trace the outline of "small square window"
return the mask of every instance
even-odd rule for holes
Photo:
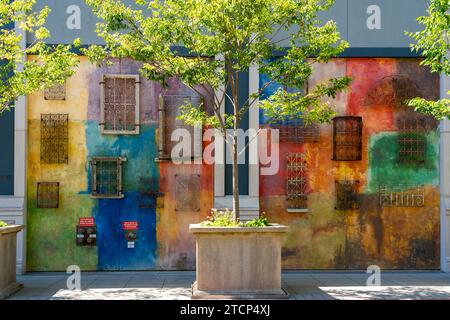
[[[102,134],[139,134],[140,122],[140,98],[139,94],[140,90],[140,86],[139,75],[104,75],[101,84],[101,121],[100,126]]]
[[[41,163],[48,164],[68,164],[68,114],[41,114],[41,144],[40,148],[41,156]]]
[[[92,191],[91,192],[91,196],[95,198],[104,198],[119,199],[124,197],[122,186],[122,168],[123,162],[127,160],[121,157],[96,157],[91,160],[92,179],[91,184]]]
[[[333,160],[338,161],[358,161],[362,159],[362,117],[336,117],[333,120],[334,135],[333,133]]]
[[[59,208],[59,182],[39,182],[37,185],[37,208]]]
[[[359,181],[347,180],[339,180],[335,182],[336,192],[336,210],[350,210],[359,209],[358,202],[358,189]]]
[[[402,117],[397,121],[399,133],[398,134],[398,161],[401,163],[425,163],[427,145],[426,136],[426,132],[432,125],[432,123],[423,118],[411,117]]]
[[[306,155],[302,153],[292,153],[287,156],[287,187],[288,212],[300,212],[307,211],[307,168]]]

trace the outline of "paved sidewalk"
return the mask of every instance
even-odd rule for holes
[[[82,291],[67,290],[66,282],[69,275],[62,273],[31,273],[17,277],[18,281],[24,284],[24,288],[8,299],[17,300],[73,300],[87,300],[96,299],[101,300],[170,299],[185,300],[190,299],[191,285],[195,279],[195,272],[153,271],[148,272],[89,272],[81,274]],[[366,283],[368,276],[365,272],[284,272],[283,277],[283,287],[291,295],[291,299],[300,300],[361,299],[446,299],[450,300],[450,274],[438,272],[381,272],[381,287],[367,287]]]

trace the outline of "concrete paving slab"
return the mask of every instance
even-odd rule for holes
[[[190,299],[192,284],[195,280],[195,272],[152,271],[148,272],[83,272],[81,276],[82,291],[67,290],[66,282],[69,275],[61,272],[57,273],[32,273],[18,276],[18,281],[24,284],[24,288],[9,298],[15,300],[84,299],[88,300],[95,299],[105,300],[140,299]],[[282,275],[283,288],[290,294],[290,299],[298,300],[347,299],[450,299],[450,275],[439,272],[381,272],[381,287],[366,287],[366,283],[368,275],[362,272],[287,272]]]

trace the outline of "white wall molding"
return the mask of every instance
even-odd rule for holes
[[[447,119],[440,122],[440,201],[440,241],[441,245],[440,252],[441,270],[445,272],[450,272],[450,194],[450,121]],[[440,85],[440,98],[447,98],[447,93],[450,89],[450,77],[441,74]]]

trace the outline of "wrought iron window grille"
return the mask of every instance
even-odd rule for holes
[[[335,117],[333,120],[333,161],[360,161],[362,158],[362,117],[345,116],[347,117]]]
[[[140,196],[139,207],[142,208],[153,209],[157,207],[157,198],[165,195],[159,191],[159,184],[157,180],[153,178],[147,178],[141,177],[139,181],[140,183],[140,191],[141,189]]]
[[[318,125],[305,125],[302,120],[297,120],[293,121],[289,121],[289,123],[278,123],[270,126],[274,129],[279,129],[279,141],[282,142],[305,143],[315,143],[319,142],[320,133],[320,129]]]
[[[359,180],[335,180],[336,199],[336,203],[335,210],[355,210],[359,209],[358,198],[358,192]]]
[[[192,95],[160,95],[159,100],[159,122],[158,153],[158,157],[155,161],[167,161],[172,160],[172,149],[176,142],[172,142],[171,139],[172,132],[177,129],[183,129],[188,130],[191,136],[191,144],[193,147],[193,152],[189,155],[180,154],[177,160],[202,158],[202,142],[201,128],[196,128],[185,123],[177,118],[180,116],[180,106],[187,103],[204,108],[204,102],[201,96],[193,93]],[[199,134],[195,134],[197,129],[201,133]]]
[[[288,212],[305,212],[308,210],[307,201],[307,166],[306,155],[303,153],[291,153],[287,155],[287,186],[286,186],[288,206]]]
[[[90,161],[92,174],[91,189],[91,197],[96,198],[102,198],[119,199],[124,197],[122,186],[122,179],[123,163],[127,159],[123,157],[95,157]]]
[[[68,164],[68,114],[41,114],[41,138],[40,153],[41,163],[46,164]]]
[[[44,90],[44,99],[47,100],[65,100],[66,98],[66,88],[65,84],[58,84]]]
[[[425,204],[425,197],[424,186],[422,185],[410,186],[412,185],[404,185],[390,186],[385,184],[379,186],[379,205],[382,207],[423,207]]]
[[[426,138],[426,131],[431,130],[436,127],[436,122],[427,118],[419,117],[403,117],[397,120],[398,131],[398,163],[424,163],[426,158],[427,141]]]
[[[101,83],[101,115],[100,128],[102,134],[140,134],[140,79],[139,75],[105,74]]]
[[[59,208],[59,182],[38,182],[37,187],[37,208]]]

